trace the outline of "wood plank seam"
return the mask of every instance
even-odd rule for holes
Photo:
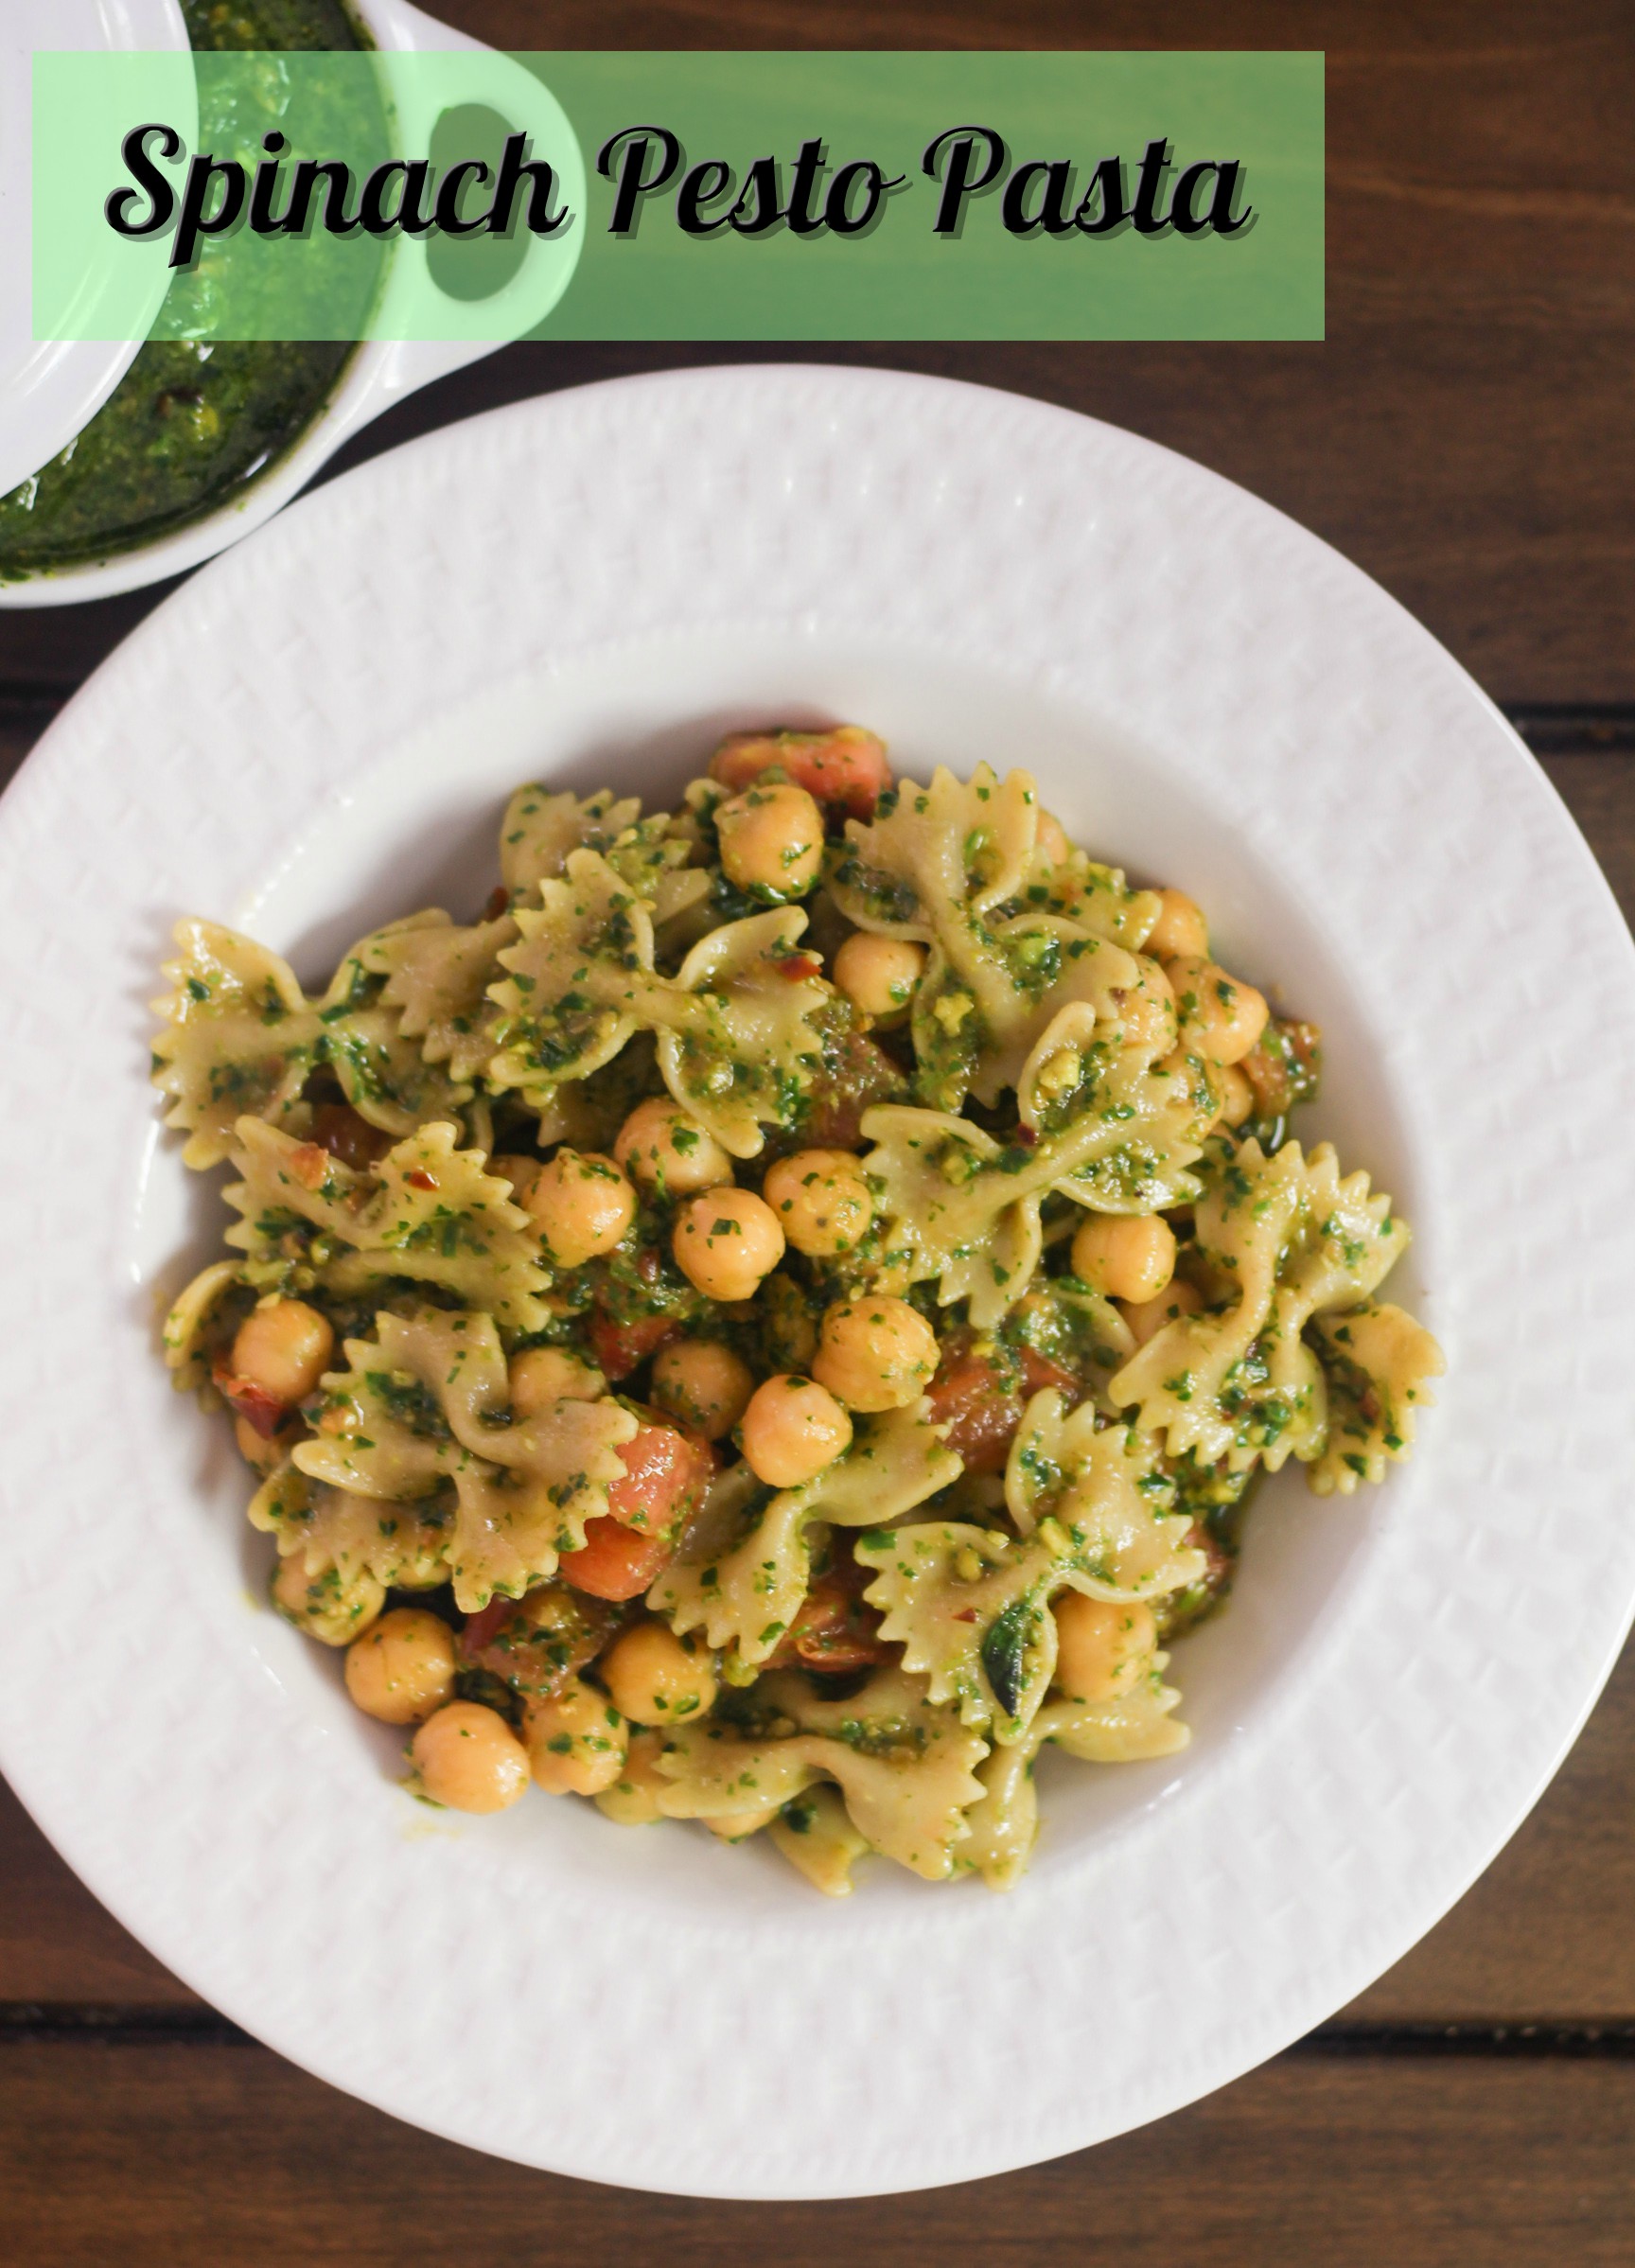
[[[1635,703],[1562,703],[1514,701],[1498,704],[1504,715],[1527,745],[1538,753],[1635,753]],[[61,690],[46,683],[19,682],[0,687],[0,731],[43,733],[67,701]]]
[[[1398,2059],[1429,2057],[1563,2059],[1616,2061],[1635,2060],[1635,2020],[1610,2019],[1603,2021],[1478,2023],[1432,2021],[1402,2023],[1334,2022],[1319,2027],[1286,2051],[1302,2057]],[[0,2044],[98,2044],[108,2046],[257,2046],[252,2036],[209,2008],[0,2001]]]

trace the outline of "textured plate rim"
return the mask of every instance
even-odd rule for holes
[[[335,574],[368,553],[367,534],[424,519],[485,466],[525,465],[543,484],[587,483],[583,496],[629,513],[649,498],[632,487],[670,482],[672,511],[701,497],[743,496],[777,557],[771,571],[749,541],[694,531],[641,589],[659,619],[689,619],[699,544],[764,600],[770,587],[778,620],[838,622],[805,563],[777,549],[792,512],[829,512],[804,525],[856,544],[861,506],[909,488],[928,521],[975,502],[1000,554],[1042,531],[1060,567],[1105,538],[1139,585],[1141,561],[1116,550],[1146,522],[1186,523],[1197,550],[1229,536],[1244,583],[1190,685],[1151,697],[1107,657],[1095,675],[1096,694],[1169,746],[1198,714],[1204,685],[1260,685],[1252,635],[1270,623],[1287,629],[1298,693],[1290,714],[1313,715],[1324,699],[1359,704],[1358,747],[1383,733],[1419,733],[1454,777],[1414,778],[1432,832],[1486,762],[1519,802],[1514,814],[1492,815],[1477,874],[1521,967],[1507,969],[1522,1005],[1544,1006],[1536,978],[1529,994],[1525,948],[1605,956],[1598,1014],[1585,1025],[1570,1005],[1548,1031],[1521,1030],[1465,937],[1435,973],[1424,1030],[1443,1045],[1409,1048],[1437,1101],[1458,1063],[1439,1066],[1457,1011],[1475,1031],[1473,1064],[1492,1065],[1491,1043],[1508,1045],[1505,1062],[1550,1077],[1574,1135],[1508,1122],[1495,1089],[1454,1120],[1452,1136],[1503,1128],[1516,1173],[1546,1177],[1528,1225],[1548,1239],[1580,1227],[1618,1178],[1611,1139],[1634,1084],[1635,958],[1604,880],[1549,787],[1486,697],[1393,601],[1307,532],[1226,482],[1136,437],[1028,400],[895,374],[801,366],[730,368],[622,380],[517,405],[407,444],[294,507],[174,595],[93,677],[42,743],[0,809],[1,929],[13,960],[36,953],[44,984],[77,968],[73,945],[50,937],[42,954],[37,916],[53,888],[77,904],[87,884],[63,872],[66,828],[107,840],[120,731],[187,682],[189,640],[285,635],[294,683],[297,664],[311,668],[310,706],[335,699],[332,659],[297,607],[299,571]],[[1308,1950],[1296,1978],[1265,1918],[1236,1948],[1264,1995],[1251,2008],[1213,1999],[1194,2039],[1172,2039],[1064,2109],[1060,2096],[1026,2119],[950,2115],[939,2134],[907,2127],[865,2140],[838,2115],[795,2154],[762,2139],[661,2148],[627,2168],[609,2154],[606,2122],[554,2099],[546,2141],[483,2108],[466,2115],[433,2091],[413,2066],[420,2033],[364,2057],[349,2033],[268,1989],[248,1939],[215,1941],[220,1916],[202,1884],[185,1886],[192,1926],[165,1910],[179,1886],[142,1873],[138,1808],[152,1787],[132,1790],[117,1855],[61,1768],[79,1751],[107,1694],[89,1684],[64,1728],[43,1733],[28,1695],[72,1638],[65,1614],[5,1612],[8,1651],[14,1665],[0,1701],[0,1760],[33,1814],[95,1891],[219,2007],[308,2069],[379,2106],[478,2148],[598,2180],[720,2197],[870,2194],[998,2173],[1163,2116],[1260,2063],[1352,1996],[1439,1919],[1534,1804],[1593,1705],[1635,1607],[1635,1551],[1616,1531],[1633,1427],[1615,1382],[1628,1371],[1631,1329],[1603,1293],[1628,1275],[1627,1237],[1609,1235],[1588,1256],[1573,1286],[1546,1250],[1527,1291],[1546,1317],[1595,1321],[1595,1349],[1538,1360],[1573,1477],[1568,1507],[1546,1504],[1529,1525],[1527,1489],[1556,1473],[1537,1426],[1499,1436],[1507,1466],[1472,1433],[1510,1341],[1485,1339],[1472,1305],[1488,1286],[1474,1259],[1458,1255],[1441,1301],[1468,1325],[1449,1406],[1433,1423],[1463,1433],[1433,1445],[1441,1489],[1486,1488],[1515,1530],[1496,1517],[1485,1558],[1446,1539],[1415,1570],[1401,1564],[1400,1519],[1366,1573],[1324,1674],[1361,1690],[1352,1655],[1406,1607],[1441,1646],[1414,1693],[1379,1697],[1379,1722],[1353,1728],[1345,1754],[1357,1776],[1341,1803],[1334,1789],[1282,1791],[1284,1813],[1271,1823],[1304,1857],[1322,1846],[1324,1912],[1299,1911]],[[64,1171],[95,1167],[98,1151],[44,1162],[12,1126],[0,1134],[13,1279],[47,1304],[55,1291],[63,1321],[44,1303],[43,1356],[86,1301],[60,1292],[77,1237],[87,1278],[106,1282],[109,1223],[94,1214],[63,1234]],[[23,1526],[26,1567],[52,1542],[38,1506],[62,1503],[61,1476],[81,1459],[107,1477],[107,1446],[65,1439],[66,1399],[14,1380],[4,1397],[18,1454],[7,1493],[13,1519],[31,1482],[53,1475]],[[1239,1886],[1288,1880],[1276,1855],[1237,1847],[1228,1812],[1234,1784],[1311,1753],[1288,1706],[1171,1831],[1197,1843],[1206,1823],[1218,1837],[1190,1855],[1229,1861]],[[1522,1542],[1561,1628],[1527,1654],[1549,1692],[1522,1710],[1502,1623],[1502,1585]],[[974,618],[976,589],[957,562],[942,570],[938,596],[981,646],[1028,633],[1016,611]],[[1064,2052],[984,2005],[967,2027],[1013,2072]],[[1424,1859],[1424,1872],[1406,1894],[1377,1850],[1347,1843],[1360,1789],[1379,1802],[1399,1860],[1405,1848]],[[1018,1973],[1029,1973],[1020,1929],[988,1912],[978,1932],[958,1918],[931,1960],[957,1974],[962,1947],[1004,1936]],[[1499,1763],[1476,1807],[1437,1837],[1436,1796],[1474,1762]],[[1418,887],[1451,889],[1462,875],[1448,844],[1409,846],[1400,867]],[[851,604],[906,635],[923,600],[868,583]],[[49,1062],[50,1019],[13,1010],[13,1063]],[[932,2027],[911,2045],[882,2049],[881,2078],[920,2067],[951,2047]],[[227,717],[247,747],[242,797],[268,787],[268,747],[248,715]],[[210,818],[223,861],[241,865],[248,839],[243,811]],[[1028,584],[1039,668],[1047,675],[1051,627],[1061,634],[1039,586]],[[389,561],[373,605],[413,607],[412,582]],[[1118,1986],[1105,2041],[1113,2050],[1140,2036]],[[383,634],[366,668],[378,691],[406,652]],[[477,572],[471,531],[444,527],[450,565]],[[770,2030],[787,2031],[793,2004],[757,1978]],[[818,2067],[838,2081],[843,2027],[812,2044]],[[1061,515],[1076,493],[1095,524],[1091,536]],[[103,1153],[127,1139],[131,1116],[110,1120]],[[117,1632],[114,1668],[128,1664],[134,1633]],[[87,1064],[108,1035],[87,1016]],[[1060,670],[1068,696],[1082,692],[1083,667]],[[1319,825],[1294,792],[1296,830]],[[1335,1690],[1299,1697],[1332,1713]],[[1398,1607],[1374,1595],[1388,1571]],[[1175,1891],[1174,1916],[1204,1909]]]

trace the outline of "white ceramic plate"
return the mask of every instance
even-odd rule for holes
[[[398,450],[305,501],[173,596],[91,680],[0,805],[0,915],[10,1108],[0,1124],[0,1206],[9,1267],[0,1763],[68,1860],[131,1929],[213,2003],[298,2063],[396,2114],[479,2148],[600,2181],[739,2198],[894,2191],[1015,2168],[1154,2119],[1241,2073],[1350,1999],[1445,1911],[1519,1823],[1575,1733],[1620,1644],[1635,1594],[1633,1245],[1624,1147],[1635,1106],[1635,963],[1605,884],[1547,784],[1482,694],[1394,603],[1309,534],[1198,467],[1121,432],[1006,396],[887,374],[762,368],[631,380],[504,410]],[[396,1788],[395,1745],[349,1710],[329,1659],[259,1606],[266,1572],[225,1433],[167,1390],[154,1358],[155,1304],[210,1242],[220,1201],[184,1175],[145,1085],[148,1000],[169,923],[185,909],[247,923],[310,973],[373,920],[438,893],[485,890],[491,829],[506,787],[526,774],[665,794],[725,728],[774,718],[858,717],[888,734],[901,769],[1028,763],[1075,835],[1205,901],[1226,961],[1327,1028],[1329,1082],[1311,1125],[1390,1190],[1419,1234],[1393,1286],[1441,1335],[1450,1366],[1415,1462],[1351,1503],[1319,1503],[1290,1475],[1261,1500],[1230,1609],[1175,1654],[1195,1743],[1181,1758],[1124,1770],[1047,1769],[1042,1848],[1016,1893],[923,1886],[878,1861],[848,1905],[818,1900],[773,1855],[535,1798],[491,1822],[428,1815]]]

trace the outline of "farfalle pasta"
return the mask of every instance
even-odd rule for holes
[[[228,1248],[175,1299],[162,1339],[175,1382],[227,1412],[255,1481],[248,1518],[275,1542],[277,1609],[343,1660],[351,1697],[405,1734],[409,1786],[427,1801],[482,1814],[536,1790],[590,1801],[617,1824],[692,1820],[729,1844],[758,1837],[830,1896],[871,1855],[930,1880],[1016,1881],[1036,1838],[1041,1751],[1108,1767],[1183,1749],[1176,1644],[1227,1591],[1256,1476],[1297,1461],[1317,1494],[1348,1493],[1407,1454],[1442,1357],[1423,1325],[1376,1295],[1409,1239],[1388,1198],[1287,1126],[1318,1083],[1319,1036],[1212,959],[1204,914],[1175,888],[1141,888],[1071,844],[1024,770],[893,782],[878,738],[851,727],[730,738],[672,812],[524,785],[503,814],[495,893],[470,921],[425,908],[363,937],[317,992],[260,944],[202,919],[179,925],[152,1074],[191,1169],[227,1168]]]

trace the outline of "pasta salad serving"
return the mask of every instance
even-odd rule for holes
[[[410,1787],[428,1802],[489,1814],[537,1789],[590,1800],[613,1821],[696,1820],[730,1843],[761,1834],[819,1890],[843,1895],[871,1852],[929,1879],[1016,1880],[1036,1837],[1035,1759],[1046,1745],[1094,1766],[1161,1757],[1185,1747],[1170,1650],[1229,1588],[1250,1486],[1294,1458],[1318,1494],[1348,1493],[1407,1453],[1442,1356],[1422,1325],[1376,1294],[1410,1239],[1389,1199],[1287,1130],[1319,1079],[1319,1035],[1212,959],[1204,913],[1177,888],[1139,888],[1072,844],[1024,770],[894,782],[877,736],[848,727],[730,737],[672,812],[524,785],[503,815],[497,888],[476,922],[421,910],[361,938],[316,994],[272,951],[203,919],[180,923],[153,1064],[189,1168],[229,1167],[227,1250],[176,1299],[163,1335],[174,1381],[227,1414],[257,1483],[248,1518],[276,1541],[275,1607],[343,1660],[351,1699],[406,1738]]]

